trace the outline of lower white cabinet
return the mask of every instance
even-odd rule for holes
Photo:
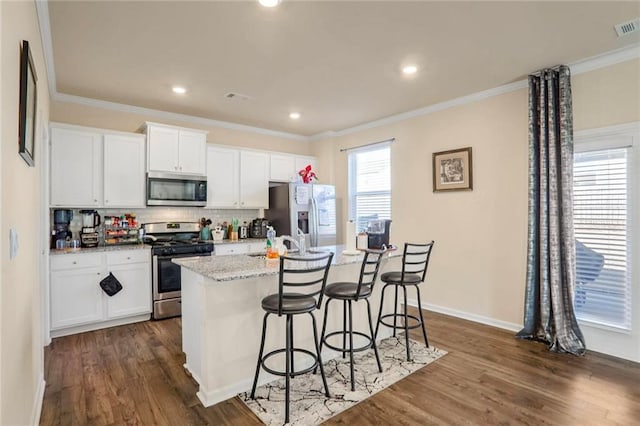
[[[214,255],[228,255],[241,254],[256,253],[265,252],[266,248],[266,241],[259,242],[240,242],[225,244],[216,244]]]
[[[77,331],[84,331],[94,328],[101,328],[101,325],[113,320],[124,319],[126,323],[126,318],[149,314],[152,308],[150,250],[146,249],[138,249],[96,253],[61,254],[51,256],[51,287],[50,291],[51,309],[51,331],[85,327]],[[110,271],[123,286],[121,291],[110,297],[101,288],[99,283]],[[60,335],[73,333],[55,333]]]

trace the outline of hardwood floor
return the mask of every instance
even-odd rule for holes
[[[430,343],[449,352],[446,356],[350,409],[329,420],[326,424],[384,424],[405,425],[482,424],[627,425],[638,424],[640,417],[640,364],[593,353],[580,357],[550,353],[543,344],[514,339],[513,333],[436,313],[425,311]],[[46,387],[41,419],[41,425],[101,425],[124,424],[159,425],[249,425],[261,423],[239,399],[235,398],[205,409],[195,395],[198,386],[183,370],[184,356],[181,350],[180,318],[156,322],[152,321],[54,339],[45,352]],[[422,339],[417,328],[413,338]]]

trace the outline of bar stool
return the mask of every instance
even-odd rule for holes
[[[386,250],[366,250],[363,259],[358,282],[337,282],[328,284],[324,292],[327,297],[325,304],[324,317],[320,343],[320,351],[323,345],[342,353],[343,359],[349,351],[350,361],[351,391],[355,391],[354,372],[354,362],[353,358],[354,352],[360,352],[373,347],[379,371],[383,372],[376,344],[373,337],[374,333],[369,300],[377,277],[381,261]],[[357,302],[362,299],[366,300],[370,334],[353,331],[352,302]],[[325,335],[327,322],[329,303],[334,300],[343,300],[343,329]],[[342,347],[331,345],[327,340],[334,335],[343,335]],[[353,334],[366,338],[368,343],[356,348],[353,345]],[[347,348],[347,334],[349,338],[349,344]],[[348,329],[347,326],[347,312],[348,314]]]
[[[279,286],[278,293],[267,296],[262,299],[262,308],[266,312],[263,319],[262,334],[255,376],[250,397],[254,400],[259,374],[261,368],[274,375],[285,377],[285,423],[289,423],[290,378],[307,373],[319,367],[322,377],[326,397],[330,397],[329,391],[321,359],[316,322],[313,312],[321,306],[323,294],[331,262],[334,254],[330,252],[323,252],[315,254],[308,254],[304,257],[280,256]],[[270,314],[286,315],[286,339],[285,348],[276,349],[263,356],[267,324],[267,320]],[[315,353],[305,349],[295,347],[293,340],[293,317],[300,314],[307,314],[311,316],[313,328]],[[269,357],[285,352],[285,371],[273,370],[265,364]],[[313,364],[309,367],[298,371],[294,371],[294,353],[306,354],[312,358]]]
[[[424,282],[431,252],[435,241],[431,241],[430,243],[426,244],[405,243],[404,247],[402,265],[402,270],[398,271],[386,272],[381,275],[381,281],[385,282],[382,293],[377,325],[374,335],[374,339],[377,334],[380,324],[393,328],[393,336],[396,337],[396,329],[404,329],[405,333],[407,360],[411,360],[409,341],[409,329],[421,327],[426,347],[429,347],[421,306],[419,283]],[[415,287],[417,293],[418,307],[420,318],[407,314],[407,285]],[[384,299],[384,291],[390,286],[395,287],[394,311],[393,313],[382,315]],[[403,313],[397,313],[398,291],[399,286],[402,288],[404,296],[404,306]],[[404,325],[397,325],[397,318],[402,317],[404,321]],[[393,324],[386,323],[383,319],[393,317]],[[410,326],[408,322],[409,318],[417,322]]]

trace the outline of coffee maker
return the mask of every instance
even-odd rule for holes
[[[97,247],[99,242],[99,236],[98,227],[101,223],[101,219],[100,216],[96,210],[79,210],[82,217],[81,245],[83,247]]]
[[[389,235],[391,220],[371,220],[368,224],[367,230],[368,238],[368,248],[377,249],[382,249],[383,245],[388,248],[389,246]]]
[[[73,210],[54,210],[53,213],[54,219],[54,223],[53,228],[51,234],[51,248],[53,249],[57,248],[57,242],[62,240],[62,248],[66,247],[66,242],[72,239],[72,233],[69,229],[69,225],[73,217]]]

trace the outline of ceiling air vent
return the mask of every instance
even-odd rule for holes
[[[640,29],[640,17],[630,21],[615,25],[615,29],[617,33],[618,37],[631,33],[636,32]]]
[[[249,96],[237,93],[236,93],[231,92],[227,93],[223,96],[227,99],[236,100],[241,100],[246,101],[244,100],[248,100],[251,98]]]

